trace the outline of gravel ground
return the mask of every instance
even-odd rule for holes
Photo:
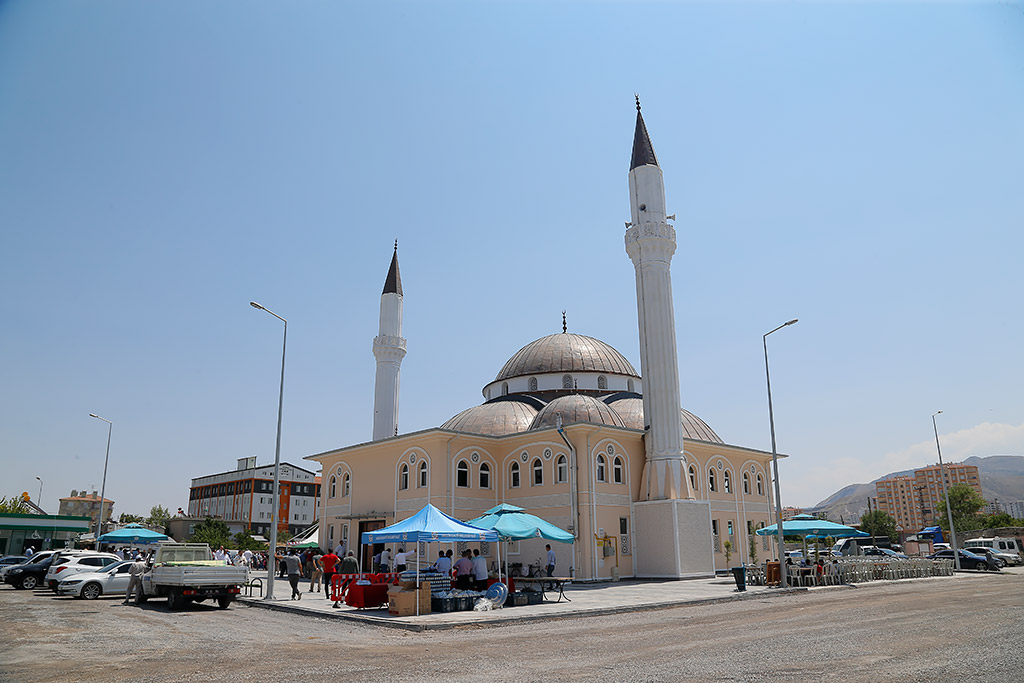
[[[414,633],[234,605],[226,612],[204,603],[173,614],[158,600],[143,607],[123,606],[114,598],[90,602],[0,587],[0,681],[90,680],[157,681],[249,680],[298,681],[324,676],[360,681],[478,680],[533,681],[604,679],[611,681],[753,681],[783,678],[926,681],[980,677],[989,681],[1019,681],[1024,670],[1024,570],[1016,569],[1000,575],[971,574],[959,577],[819,590],[781,597],[498,627],[470,627],[446,631]]]

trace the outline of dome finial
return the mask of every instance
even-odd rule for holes
[[[397,237],[394,242],[394,251],[397,252],[397,250],[398,242]]]
[[[638,93],[634,93],[636,104],[636,108],[639,113],[641,110],[641,106],[639,97]]]
[[[562,319],[563,333],[567,332],[566,312],[564,309],[562,312]]]

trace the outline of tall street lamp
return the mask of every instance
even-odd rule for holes
[[[949,522],[956,571],[961,569],[958,547],[956,537],[955,526],[951,510],[951,506],[945,479],[945,471],[942,459],[940,445],[935,417],[943,412],[941,409],[932,415],[933,429],[935,436],[939,462],[939,473],[946,504],[947,516]]]
[[[255,308],[266,312],[283,322],[284,326],[278,415],[275,457],[273,492],[273,505],[269,555],[267,565],[268,572],[266,600],[273,600],[274,577],[276,573],[277,563],[276,559],[279,506],[280,454],[285,368],[285,358],[287,335],[287,320],[256,302],[251,301],[250,305]]]
[[[763,341],[765,360],[768,400],[771,436],[774,481],[777,535],[777,543],[780,567],[780,588],[787,588],[787,577],[784,546],[784,534],[780,493],[778,462],[771,390],[767,346],[767,336],[785,327],[797,323],[799,319],[792,319],[763,335]]]
[[[90,417],[98,419],[108,424],[108,436],[102,482],[100,500],[99,516],[97,524],[96,537],[96,550],[99,550],[100,546],[99,538],[101,533],[104,509],[105,495],[105,485],[109,455],[112,427],[112,422],[95,414],[89,414]]]

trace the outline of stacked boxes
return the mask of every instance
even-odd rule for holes
[[[403,582],[402,586],[391,586],[388,593],[389,605],[389,614],[400,616],[411,616],[417,614],[417,600],[419,604],[419,614],[431,614],[431,591],[429,582],[422,582],[417,590],[414,582]]]

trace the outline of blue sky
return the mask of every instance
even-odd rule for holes
[[[1024,250],[1024,11],[1020,2],[932,3],[648,3],[642,2],[388,3],[0,2],[0,354],[0,496],[42,489],[44,508],[72,490],[100,485],[107,426],[87,416],[93,411],[114,422],[107,491],[118,513],[186,505],[190,477],[233,468],[236,457],[273,461],[281,335],[279,322],[247,305],[254,299],[290,320],[282,454],[287,461],[370,438],[374,363],[370,348],[393,240],[399,239],[409,352],[402,367],[401,432],[428,428],[481,401],[480,390],[520,346],[559,329],[566,308],[570,330],[606,340],[639,366],[633,269],[623,247],[635,91],[640,93],[680,240],[673,271],[683,404],[733,444],[770,449],[761,335],[791,317],[801,321],[769,338],[779,449],[791,456],[782,466],[783,504],[812,505],[844,485],[935,460],[930,417],[938,409],[945,458],[1024,453],[1024,412],[1020,258]]]

